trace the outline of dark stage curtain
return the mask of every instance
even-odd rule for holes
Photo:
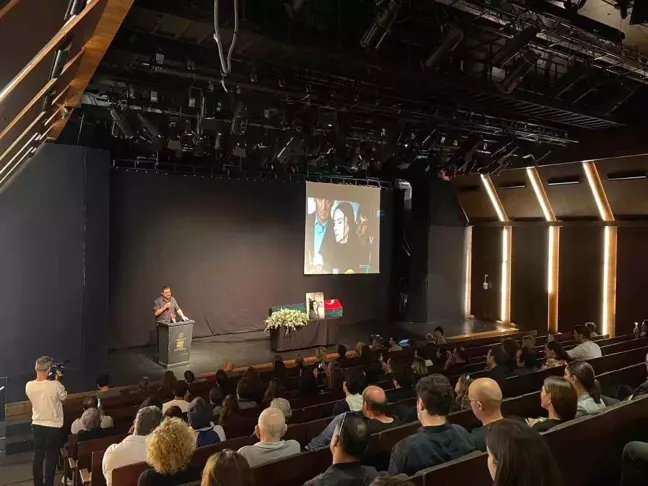
[[[388,292],[392,246],[392,191],[383,191],[381,198],[385,216],[381,223],[381,275],[347,275],[303,276],[305,189],[304,183],[261,182],[211,179],[185,176],[115,171],[111,180],[110,305],[111,309],[111,347],[131,347],[155,342],[155,323],[152,314],[152,304],[163,284],[172,286],[174,295],[187,315],[196,320],[194,335],[198,337],[261,330],[270,305],[304,302],[306,292],[323,291],[326,298],[339,298],[344,306],[344,323],[388,318]]]

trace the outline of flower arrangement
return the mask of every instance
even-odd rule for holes
[[[285,328],[287,334],[295,332],[308,324],[308,316],[305,312],[298,310],[282,308],[272,313],[265,321],[266,327],[265,331],[276,329]]]

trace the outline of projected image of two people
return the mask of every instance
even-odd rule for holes
[[[320,189],[318,197],[307,197],[307,204],[305,232],[305,251],[304,274],[324,274],[379,273],[379,216],[380,193],[378,189],[354,188],[355,194],[342,194],[346,196],[355,196],[353,200],[333,199]],[[327,184],[318,184],[318,186],[330,186]],[[362,191],[371,191],[363,195]]]

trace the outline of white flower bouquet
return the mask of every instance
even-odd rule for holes
[[[265,321],[266,327],[265,331],[278,330],[281,328],[285,328],[287,335],[296,331],[308,324],[308,315],[303,311],[291,309],[281,309],[272,313]]]

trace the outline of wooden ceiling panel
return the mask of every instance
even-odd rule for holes
[[[496,221],[498,218],[486,191],[483,186],[480,175],[473,174],[457,177],[453,181],[459,201],[469,221],[469,222],[480,221]]]
[[[648,217],[648,177],[648,156],[629,157],[617,159],[609,159],[596,162],[600,177],[613,213],[617,219],[644,217]],[[637,178],[643,175],[645,178]]]
[[[525,169],[505,171],[497,176],[491,177],[505,211],[510,220],[544,219],[541,208]]]
[[[538,168],[538,172],[544,186],[551,205],[558,220],[565,220],[581,218],[590,219],[599,219],[599,214],[581,162],[569,164],[547,166]],[[566,183],[572,181],[578,183]]]

